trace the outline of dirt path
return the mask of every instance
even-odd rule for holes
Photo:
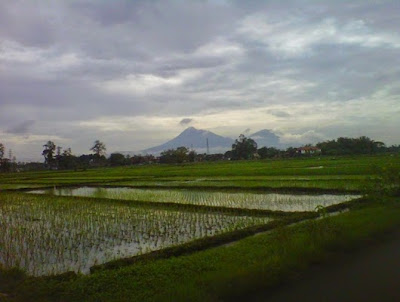
[[[241,300],[246,301],[256,301],[287,302],[294,301],[298,302],[305,301],[309,302],[314,301],[322,302],[329,301],[338,301],[342,302],[347,301],[357,302],[372,301],[382,302],[391,301],[396,302],[400,301],[400,230],[398,232],[391,234],[387,240],[369,246],[363,250],[356,251],[343,256],[331,263],[313,267],[299,277],[299,280],[283,285],[272,291],[257,292]]]

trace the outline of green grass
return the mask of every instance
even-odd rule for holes
[[[26,184],[0,184],[0,191],[3,190],[7,190],[24,189],[33,188],[31,189],[43,187],[42,185]]]
[[[241,240],[233,245],[219,247],[185,256],[138,263],[121,269],[100,271],[88,276],[70,276],[47,278],[28,278],[16,285],[8,285],[16,295],[15,301],[215,301],[273,286],[297,272],[304,269],[310,264],[326,260],[336,251],[362,245],[368,240],[388,230],[400,226],[400,208],[396,202],[384,205],[378,204],[319,220],[307,222]],[[8,288],[0,285],[0,291],[7,292]]]
[[[365,177],[374,177],[377,167],[381,167],[390,163],[395,167],[400,168],[400,161],[399,156],[381,155],[377,156],[333,157],[286,159],[255,161],[231,161],[174,165],[159,165],[90,169],[86,171],[47,171],[0,174],[0,185],[42,185],[47,186],[76,185],[94,183],[103,184],[107,183],[156,186],[185,186],[250,188],[254,187],[275,188],[312,188],[360,191],[365,187]]]

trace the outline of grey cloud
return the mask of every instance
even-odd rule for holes
[[[119,5],[96,1],[90,2],[72,2],[67,11],[77,21],[85,22],[90,27],[86,30],[77,29],[78,24],[72,27],[73,31],[65,31],[61,32],[63,39],[79,45],[80,49],[91,55],[106,58],[113,58],[117,53],[119,57],[136,58],[135,54],[140,53],[147,60],[152,60],[153,56],[158,56],[164,52],[171,52],[186,53],[209,41],[210,37],[215,37],[223,33],[226,27],[230,26],[234,18],[229,10],[206,2],[175,2],[157,1],[153,2],[141,1],[124,1]]]
[[[35,123],[35,121],[33,120],[27,120],[10,128],[6,130],[6,133],[15,134],[28,134],[31,128]]]
[[[279,117],[277,127],[285,127],[297,119],[291,108],[312,102],[323,116],[325,108],[319,108],[318,103],[338,106],[354,99],[368,99],[377,94],[385,98],[399,97],[400,61],[394,41],[399,37],[398,1],[352,1],[344,3],[336,1],[227,1],[221,5],[221,1],[121,1],[112,4],[106,1],[77,0],[48,3],[6,0],[0,2],[0,129],[24,131],[24,125],[15,125],[15,121],[37,121],[35,127],[25,126],[38,135],[46,135],[48,130],[70,141],[71,145],[78,148],[78,143],[102,136],[102,131],[79,126],[80,122],[108,117],[176,117],[170,128],[178,127],[179,120],[189,120],[187,116],[195,117],[209,114],[261,108],[263,113]],[[298,38],[312,38],[301,55],[284,56],[272,50],[269,34],[255,40],[239,31],[245,19],[259,16],[269,24],[281,26],[277,34],[302,33]],[[360,33],[390,39],[391,43],[375,43],[372,47],[361,43],[349,43],[312,37],[313,30],[317,30],[324,20],[332,20],[338,31],[349,30],[346,26],[360,24]],[[129,75],[134,79],[145,77],[150,86],[141,93],[104,90],[107,81],[122,81],[122,85],[140,85],[134,81],[123,82]],[[378,123],[374,129],[389,139],[396,134],[387,135],[387,129]],[[357,120],[363,129],[372,123],[373,118]],[[346,132],[346,128],[336,126],[328,133]],[[256,128],[250,115],[247,124],[238,126]],[[296,47],[296,38],[286,44]],[[129,137],[119,133],[117,138],[124,139]],[[157,86],[157,81],[161,82],[172,83]],[[230,47],[238,51],[230,53]],[[301,114],[307,118],[308,111]]]
[[[183,119],[178,123],[183,126],[186,125],[187,125],[193,122],[193,119],[189,118],[185,118]]]
[[[47,17],[39,14],[38,15],[36,5],[32,2],[4,0],[0,4],[0,36],[17,41],[23,44],[42,47],[46,47],[54,42],[53,28]]]
[[[291,116],[290,114],[286,112],[281,110],[277,110],[271,109],[272,110],[267,110],[267,114],[268,113],[274,116],[282,118],[286,118]]]

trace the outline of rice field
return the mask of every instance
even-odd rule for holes
[[[104,183],[104,185],[142,187],[148,187],[189,188],[199,189],[204,188],[246,188],[250,189],[254,188],[289,189],[295,188],[299,189],[334,190],[342,192],[350,191],[357,192],[361,191],[365,187],[366,179],[348,179],[344,178],[340,179],[308,179],[299,177],[296,179],[246,179],[238,179],[234,178],[228,179],[197,179],[175,180],[164,180],[160,179],[156,180],[144,181],[137,180],[133,181],[111,182]],[[103,183],[98,184],[103,185]]]
[[[336,195],[338,194],[290,194],[268,193],[238,193],[218,192],[196,191],[188,190],[142,189],[122,187],[116,188],[86,187],[42,189],[29,191],[29,193],[36,194],[50,194],[56,196],[74,196],[115,199],[145,201],[152,202],[167,203],[188,204],[202,206],[251,209],[291,212],[300,212],[315,211],[316,208],[325,207],[345,202],[360,197],[360,196],[352,194]]]
[[[15,194],[1,195],[0,203],[0,265],[4,268],[19,267],[29,274],[35,276],[59,274],[68,271],[73,271],[83,273],[89,273],[90,267],[121,258],[125,258],[184,243],[192,240],[216,235],[256,225],[266,224],[273,219],[266,217],[237,216],[219,213],[190,212],[162,209],[151,209],[115,203],[91,202],[74,199]]]
[[[0,174],[0,268],[19,267],[32,276],[51,275],[71,271],[87,274],[92,266],[135,256],[200,239],[228,233],[254,226],[263,226],[288,216],[274,213],[274,220],[270,217],[260,216],[261,210],[291,212],[291,216],[305,217],[301,212],[313,212],[325,207],[342,203],[357,198],[367,182],[376,176],[374,167],[393,162],[396,167],[400,165],[397,157],[334,158],[204,163],[177,165],[160,165],[90,169],[86,171],[45,171]],[[264,193],[271,188],[279,189],[281,193]],[[6,192],[23,189],[25,193]],[[311,194],[306,192],[326,192],[319,194]],[[296,189],[284,191],[286,187]],[[340,191],[340,194],[327,194]]]
[[[21,189],[38,188],[43,187],[43,185],[25,184],[0,184],[0,191],[5,190],[17,190]]]

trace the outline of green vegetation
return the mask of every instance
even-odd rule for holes
[[[400,197],[400,169],[393,164],[392,164],[377,168],[378,176],[370,181],[370,185],[369,190],[370,195],[377,197],[377,195],[384,195],[395,196]]]
[[[276,160],[221,162],[174,165],[158,165],[89,169],[85,171],[47,171],[12,173],[0,173],[0,184],[38,184],[50,186],[87,184],[135,181],[152,183],[159,181],[193,181],[204,179],[210,180],[207,186],[212,187],[214,182],[216,186],[221,186],[223,181],[228,182],[227,186],[244,187],[262,187],[267,188],[272,187],[282,188],[289,187],[304,187],[345,190],[351,189],[356,190],[362,190],[365,186],[365,178],[370,177],[375,178],[378,172],[376,167],[382,167],[391,163],[396,168],[400,168],[400,161],[398,156],[381,155],[377,156],[341,157],[330,157]],[[293,180],[297,182],[295,186],[290,185]],[[233,184],[229,184],[232,180]]]
[[[44,146],[43,144],[44,149],[42,153],[43,157],[44,155],[45,162],[45,166],[50,167],[54,166],[56,162],[56,160],[54,156],[56,148],[56,146],[53,141],[48,141]]]
[[[189,204],[198,206],[236,208],[241,209],[251,209],[277,211],[288,212],[299,212],[314,211],[316,207],[321,206],[325,207],[345,202],[361,196],[353,195],[341,195],[321,194],[317,195],[301,194],[286,194],[266,193],[262,194],[246,193],[210,192],[187,190],[163,190],[127,188],[78,187],[80,188],[54,188],[50,189],[29,191],[29,193],[42,194],[48,194],[60,196],[80,196],[98,198],[104,198],[122,200],[131,200],[164,203]]]
[[[323,154],[331,155],[368,154],[373,154],[397,150],[399,149],[399,146],[394,146],[387,148],[383,142],[376,141],[364,136],[360,136],[362,137],[356,138],[339,137],[335,140],[321,142],[316,145],[322,150]]]
[[[190,162],[194,162],[195,155],[195,151],[189,151],[189,149],[185,147],[180,147],[176,149],[171,149],[163,151],[160,155],[159,160],[160,163],[177,163]]]
[[[70,271],[88,273],[91,266],[120,258],[126,258],[186,242],[194,239],[214,236],[223,232],[229,232],[255,225],[267,224],[272,219],[265,217],[259,217],[237,216],[220,213],[214,213],[178,211],[174,209],[155,209],[145,208],[132,204],[124,204],[89,201],[84,202],[78,199],[16,194],[1,195],[0,206],[0,229],[4,230],[0,233],[0,258],[4,267],[8,268],[17,267],[23,268],[31,275],[43,275],[60,273]]]
[[[105,190],[97,189],[99,194],[90,198],[77,196],[38,195],[4,191],[0,193],[0,228],[6,230],[0,237],[0,260],[0,301],[189,301],[218,301],[273,286],[313,263],[327,260],[337,252],[364,245],[366,241],[400,225],[399,186],[400,161],[398,156],[381,155],[373,156],[327,158],[329,157],[282,160],[245,161],[89,169],[85,171],[49,171],[0,174],[0,190],[21,188],[98,185],[156,188],[157,190],[132,189],[126,196],[114,188],[107,189],[112,195],[104,195]],[[307,208],[308,213],[289,213],[258,210],[265,206],[258,198],[271,191],[309,194],[299,197],[299,203],[310,202],[311,193],[344,192],[362,192],[365,196],[361,199],[327,207],[319,202]],[[24,267],[21,263],[40,263],[45,267],[50,262],[47,273],[66,271],[55,267],[64,261],[74,263],[74,271],[88,272],[90,266],[107,262],[103,265],[93,267],[89,275],[69,273],[53,276],[30,277],[12,266]],[[142,252],[133,252],[132,238],[142,245]],[[45,274],[25,267],[31,276]],[[249,202],[259,204],[255,209],[245,209]],[[327,214],[341,209],[349,211],[332,216]],[[99,251],[109,252],[110,257],[97,257]],[[33,258],[11,257],[19,253]],[[196,191],[169,190],[183,187]],[[293,223],[320,216],[322,219]],[[82,259],[90,259],[84,267]],[[272,232],[250,235],[267,230]],[[4,258],[13,260],[5,264]],[[54,192],[65,190],[57,187]]]
[[[234,176],[225,178],[221,177],[193,178],[188,177],[164,178],[159,178],[156,180],[150,180],[144,181],[140,180],[104,183],[107,185],[117,185],[147,188],[156,187],[183,188],[188,188],[206,190],[216,189],[230,191],[276,191],[277,189],[281,192],[296,192],[300,191],[315,192],[321,191],[324,192],[359,192],[364,188],[367,178],[359,175],[335,176],[330,177],[323,175],[321,176],[309,176],[289,177],[285,176],[245,177],[238,177]]]
[[[254,140],[250,138],[246,138],[243,134],[241,134],[238,139],[237,138],[232,146],[231,157],[233,160],[248,159],[253,159],[257,153],[257,144]]]
[[[25,184],[0,184],[0,191],[3,190],[18,190],[23,189],[36,188],[43,187],[43,185]]]
[[[126,301],[138,300],[143,301],[215,301],[219,299],[242,294],[277,284],[284,278],[290,277],[293,272],[303,269],[312,263],[325,260],[338,250],[349,249],[357,246],[386,230],[399,226],[400,222],[400,206],[391,203],[385,206],[370,205],[369,207],[351,211],[343,214],[294,226],[279,229],[275,232],[259,235],[242,240],[233,245],[219,247],[180,257],[142,262],[116,270],[101,270],[87,276],[64,275],[59,277],[27,278],[20,282],[6,286],[0,285],[0,290],[7,293],[9,288],[14,288],[15,301]],[[12,273],[5,271],[0,278]]]

